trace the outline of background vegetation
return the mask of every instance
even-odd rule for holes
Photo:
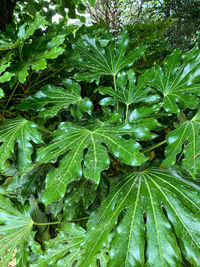
[[[102,0],[55,0],[51,1],[39,0],[10,0],[1,2],[0,15],[0,258],[2,266],[6,266],[16,252],[17,266],[67,266],[95,267],[114,266],[200,266],[200,193],[199,184],[200,162],[200,113],[199,109],[200,55],[199,45],[200,17],[200,2],[181,0],[150,1]]]

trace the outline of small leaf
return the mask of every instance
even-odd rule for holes
[[[3,98],[4,96],[4,92],[0,87],[0,98]]]
[[[2,83],[10,81],[11,79],[14,75],[14,73],[6,72],[4,74],[0,76],[0,83]]]

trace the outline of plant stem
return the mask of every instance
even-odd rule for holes
[[[71,220],[64,222],[54,222],[44,223],[40,223],[34,222],[34,225],[41,226],[50,225],[54,225],[64,223],[72,222],[76,221],[85,220],[89,218],[90,217],[82,217],[84,218],[79,218]]]
[[[19,83],[18,81],[14,89],[9,97],[7,102],[5,106],[5,110],[6,109],[9,103],[12,98],[12,97],[14,94],[19,84]]]
[[[161,146],[167,142],[166,140],[163,141],[153,146],[147,148],[141,151],[144,153],[148,152],[160,146]]]
[[[128,117],[129,108],[129,104],[126,104],[126,112],[125,123],[127,123]]]
[[[40,223],[34,222],[34,225],[41,226],[50,225],[54,225],[62,223],[60,222],[54,222],[44,223]]]
[[[46,132],[50,134],[52,134],[52,132],[44,128],[37,126],[40,130]]]
[[[82,220],[89,219],[89,217],[82,217],[84,218],[79,218],[68,221],[69,222],[79,221]]]
[[[19,45],[18,48],[20,59],[22,62],[22,56],[21,47]]]
[[[39,81],[35,83],[29,87],[27,89],[26,93],[33,87],[34,87],[44,81],[48,79],[53,76],[65,67],[66,66],[62,66],[62,67],[58,69],[58,70],[54,72],[50,75]]]
[[[117,93],[116,79],[116,74],[113,75],[114,88]],[[119,112],[119,108],[118,103],[116,104],[117,110],[117,114]]]

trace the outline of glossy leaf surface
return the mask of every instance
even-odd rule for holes
[[[165,167],[172,166],[176,163],[176,156],[183,151],[184,156],[183,163],[186,169],[188,169],[192,176],[195,177],[196,174],[200,172],[200,159],[199,155],[200,151],[200,113],[198,112],[190,121],[186,121],[182,123],[173,131],[167,134],[167,141],[168,145],[166,148],[165,152],[166,158],[164,161],[164,165]]]
[[[107,149],[118,159],[127,165],[136,166],[140,165],[148,159],[143,154],[139,152],[141,148],[139,144],[132,139],[127,140],[122,137],[124,135],[129,135],[134,132],[134,128],[129,125],[121,125],[117,126],[100,122],[101,121],[94,121],[85,126],[83,126],[65,122],[60,124],[59,129],[54,132],[54,136],[52,143],[38,150],[37,159],[40,162],[55,162],[59,156],[63,155],[68,152],[61,160],[59,164],[59,167],[49,172],[46,182],[46,189],[43,198],[45,205],[61,198],[64,196],[67,184],[74,179],[80,178],[83,174],[88,179],[93,179],[98,185],[101,172],[109,167],[110,162]],[[84,166],[82,171],[81,161],[84,160]],[[86,154],[83,153],[86,148],[88,149]]]
[[[63,227],[60,229],[60,233],[57,236],[57,237],[49,241],[46,245],[46,251],[44,255],[40,255],[39,259],[31,266],[36,267],[45,267],[49,265],[64,267],[72,266],[73,263],[76,258],[80,256],[80,245],[83,240],[83,239],[85,232],[83,228],[79,227],[74,224],[70,223],[65,223]],[[66,256],[66,252],[71,252],[67,255]],[[62,257],[64,257],[64,260],[62,260]]]
[[[7,267],[7,263],[12,260],[14,251],[18,246],[22,246],[28,242],[33,224],[33,222],[29,214],[20,210],[17,209],[15,205],[13,205],[9,199],[4,196],[0,195],[0,258],[3,257],[3,261],[1,264],[2,267]]]
[[[82,113],[87,112],[91,115],[92,107],[92,103],[87,97],[82,99],[81,94],[81,89],[80,85],[69,79],[65,79],[62,83],[63,87],[58,87],[51,85],[47,85],[45,86],[33,96],[27,98],[17,107],[21,110],[34,109],[32,110],[40,111],[39,116],[46,118],[54,117],[61,109],[68,108],[73,103],[74,107],[71,111],[73,116],[77,116],[80,120]]]
[[[199,76],[200,72],[200,51],[196,46],[192,50],[185,54],[181,58],[181,52],[178,50],[174,51],[174,53],[166,58],[163,69],[159,65],[154,69],[155,79],[151,82],[148,83],[156,89],[160,91],[163,96],[165,102],[163,106],[167,112],[171,113],[175,113],[179,114],[181,105],[185,108],[197,108],[199,104],[199,100],[195,94],[199,95],[199,84],[195,79]]]
[[[140,58],[145,51],[146,47],[145,46],[141,46],[127,53],[126,53],[129,46],[129,38],[127,32],[122,32],[118,37],[116,46],[115,50],[114,40],[112,39],[108,42],[107,46],[102,46],[98,39],[90,37],[84,34],[73,46],[75,53],[74,59],[77,66],[81,67],[83,69],[88,69],[89,73],[82,74],[81,77],[78,73],[76,77],[88,80],[87,79],[87,75],[89,74],[89,82],[92,78],[96,79],[102,75],[109,75],[116,76],[118,72],[127,67],[132,66],[135,61]]]
[[[139,173],[134,173],[126,176],[113,188],[108,196],[97,211],[92,214],[87,225],[87,231],[82,244],[83,253],[80,262],[79,266],[89,267],[97,253],[102,250],[107,248],[109,259],[107,266],[117,267],[120,266],[164,266],[182,266],[182,254],[192,264],[197,267],[199,265],[200,249],[200,218],[199,214],[200,210],[199,206],[200,202],[200,191],[198,187],[183,179],[175,172],[163,171],[156,169],[152,169]]]
[[[102,99],[100,103],[102,105],[112,105],[117,103],[121,103],[127,106],[130,106],[131,104],[135,104],[139,102],[144,102],[150,104],[151,104],[160,100],[160,99],[159,95],[153,94],[152,93],[151,89],[147,87],[148,81],[152,81],[153,77],[152,74],[152,70],[150,70],[146,71],[143,75],[141,75],[136,84],[136,75],[133,70],[128,70],[127,72],[123,71],[123,72],[118,73],[116,83],[116,90],[110,87],[106,88],[107,87],[100,87],[96,89],[102,94],[112,96]]]
[[[32,141],[37,144],[42,142],[41,135],[37,128],[36,124],[21,117],[7,120],[0,123],[0,143],[1,141],[0,150],[0,169],[4,169],[4,164],[6,160],[11,159],[14,154],[15,150],[15,146],[17,143],[17,165],[20,170],[26,169],[30,164],[32,162],[31,157],[32,152],[33,154],[33,149],[32,144],[29,142]]]
[[[0,98],[4,97],[4,93],[2,89],[0,87]]]

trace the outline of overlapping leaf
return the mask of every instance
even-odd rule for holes
[[[147,71],[142,75],[141,75],[136,84],[136,76],[133,70],[129,70],[125,72],[125,71],[118,73],[116,83],[116,90],[110,87],[100,87],[96,89],[102,94],[105,95],[109,95],[110,97],[105,98],[99,103],[102,105],[112,105],[117,103],[121,103],[127,106],[130,106],[131,104],[135,104],[139,102],[142,102],[151,104],[156,102],[160,99],[159,95],[155,94],[156,93],[152,94],[152,90],[151,89],[147,87],[147,83],[153,79],[152,72],[152,70]]]
[[[27,245],[27,243],[30,237],[31,231],[33,224],[33,222],[29,214],[21,210],[17,209],[17,207],[13,205],[9,199],[4,196],[0,195],[0,259],[3,258],[3,262],[1,264],[2,267],[7,267],[7,263],[12,260],[14,250],[19,246],[23,246]]]
[[[198,112],[190,121],[186,121],[182,123],[173,131],[168,133],[167,136],[167,141],[168,145],[166,148],[165,154],[166,158],[164,161],[164,165],[165,167],[172,166],[176,163],[176,156],[183,151],[184,157],[183,163],[186,169],[188,169],[192,176],[195,177],[196,174],[200,172],[200,159],[199,155],[200,151],[200,112]]]
[[[28,74],[28,72],[30,68],[33,70],[37,71],[45,69],[47,65],[47,60],[50,59],[54,59],[56,58],[64,52],[64,47],[63,49],[62,45],[65,39],[65,35],[58,35],[54,37],[46,36],[42,37],[41,36],[39,40],[34,39],[32,43],[25,46],[24,45],[23,51],[23,55],[25,59],[18,62],[10,69],[10,72],[15,74],[18,80],[22,83],[24,83]]]
[[[10,58],[5,62],[6,58],[11,57],[11,52],[2,58],[3,64],[0,64],[5,68],[6,66],[7,70],[0,77],[0,83],[9,82],[14,75],[17,78],[19,82],[24,83],[30,69],[37,71],[45,69],[47,66],[47,60],[56,58],[64,52],[62,45],[65,39],[66,34],[46,34],[37,39],[33,36],[34,32],[41,27],[46,27],[44,26],[48,24],[44,17],[38,14],[35,19],[32,23],[25,23],[19,27],[18,33],[16,33],[16,39],[10,39],[9,51],[11,48],[14,52],[16,48],[17,49],[20,59],[18,62],[14,61],[15,64],[11,64]],[[32,38],[31,42],[28,42],[31,36]],[[16,52],[12,53],[16,56]],[[1,74],[1,68],[0,71]]]
[[[161,92],[164,98],[165,103],[163,107],[164,107],[167,112],[172,113],[180,113],[180,106],[186,108],[197,108],[199,104],[199,99],[195,94],[199,95],[199,91],[200,85],[196,79],[200,73],[200,51],[196,46],[192,50],[185,54],[181,58],[181,52],[178,50],[174,51],[174,53],[166,58],[165,63],[162,69],[159,65],[154,69],[155,79],[148,83],[153,87]]]
[[[53,239],[46,243],[46,251],[44,255],[40,255],[38,260],[31,266],[36,267],[45,267],[49,265],[66,267],[71,266],[76,258],[80,256],[80,245],[83,240],[84,234],[85,234],[85,230],[83,228],[79,227],[74,224],[70,223],[65,223],[63,227],[61,228],[59,233],[56,238]],[[65,256],[64,261],[64,263],[61,258],[63,257]],[[69,251],[70,253],[66,255]]]
[[[32,162],[31,157],[33,150],[32,143],[31,145],[30,141],[37,143],[42,143],[41,133],[37,130],[37,126],[36,124],[21,117],[13,119],[9,119],[0,123],[0,143],[1,141],[0,150],[0,169],[2,170],[7,159],[11,159],[15,152],[15,146],[17,143],[17,165],[20,170],[26,169],[30,164]]]
[[[42,16],[38,13],[36,17],[33,21],[32,23],[27,23],[27,22],[20,26],[17,34],[18,40],[17,38],[16,44],[23,44],[24,40],[28,39],[29,37],[33,35],[35,31],[41,27],[45,27],[48,23],[45,18],[46,17]]]
[[[149,109],[155,113],[161,108],[161,104],[154,105],[151,109],[147,107],[146,114],[144,114],[144,107],[141,114],[141,109],[134,109],[137,104],[141,102],[149,105],[158,102],[160,99],[159,95],[155,94],[156,93],[147,87],[147,83],[153,79],[152,70],[147,71],[142,75],[141,75],[136,84],[136,77],[134,71],[130,70],[126,72],[121,72],[117,75],[116,86],[115,90],[110,87],[100,87],[96,89],[103,95],[110,95],[107,97],[103,98],[100,102],[101,105],[105,106],[118,104],[122,104],[122,108],[120,110],[124,115],[126,123],[127,121],[134,123],[138,120],[138,113],[140,113],[140,119],[143,119],[145,116],[148,117],[153,114],[151,113],[147,114],[147,110]],[[155,120],[152,120],[155,122],[151,125],[154,126],[157,124]],[[136,114],[133,112],[137,112],[137,120],[134,114]],[[141,125],[145,126],[144,120]]]
[[[107,148],[117,159],[124,163],[133,166],[138,166],[145,162],[146,158],[143,154],[139,152],[141,148],[139,144],[132,139],[127,140],[122,137],[124,135],[132,135],[134,132],[134,128],[130,125],[115,125],[103,123],[97,120],[90,122],[86,125],[77,125],[72,123],[66,122],[61,123],[58,130],[54,131],[54,137],[50,145],[48,145],[39,149],[37,153],[37,162],[56,162],[59,156],[63,155],[64,157],[60,160],[59,167],[50,171],[46,180],[46,189],[43,195],[43,199],[46,205],[63,197],[65,193],[67,184],[73,180],[81,177],[83,173],[87,179],[93,179],[97,184],[99,181],[101,172],[109,167],[109,157],[107,152]],[[84,166],[82,171],[82,160],[84,160]],[[87,148],[86,154],[84,156],[84,150]]]
[[[138,47],[127,53],[126,53],[129,46],[129,40],[128,33],[124,31],[119,35],[117,40],[116,47],[114,40],[110,40],[107,45],[108,46],[101,45],[101,43],[98,39],[92,38],[86,35],[81,36],[81,37],[73,46],[75,52],[75,56],[72,59],[75,64],[80,67],[84,70],[88,70],[89,72],[74,75],[77,80],[85,80],[89,81],[98,80],[101,75],[109,75],[116,76],[118,72],[127,67],[132,66],[135,61],[140,58],[145,51],[146,47],[142,46]]]
[[[79,84],[69,79],[66,79],[62,81],[63,87],[58,87],[51,85],[47,85],[45,86],[33,96],[28,97],[17,107],[22,110],[32,109],[38,111],[40,111],[39,116],[46,118],[52,117],[56,115],[61,109],[70,107],[69,105],[73,104],[73,108],[71,110],[72,115],[81,119],[82,113],[87,112],[91,115],[92,107],[92,102],[87,97],[83,98],[81,96],[81,88]]]
[[[121,266],[153,266],[157,267],[176,266],[182,266],[182,257],[186,258],[193,266],[199,266],[200,250],[200,188],[181,178],[177,173],[164,170],[152,169],[139,173],[135,173],[125,176],[111,191],[109,195],[102,204],[99,209],[92,214],[87,225],[87,229],[82,246],[81,258],[78,266],[85,267],[91,266],[96,254],[106,248],[108,255],[108,266],[116,267]]]
[[[88,208],[93,202],[96,196],[96,192],[94,184],[89,180],[83,179],[80,180],[70,184],[67,188],[67,192],[68,192],[64,199],[64,205],[63,207],[64,211],[61,217],[65,220],[71,220],[80,216],[81,213],[88,209]]]

